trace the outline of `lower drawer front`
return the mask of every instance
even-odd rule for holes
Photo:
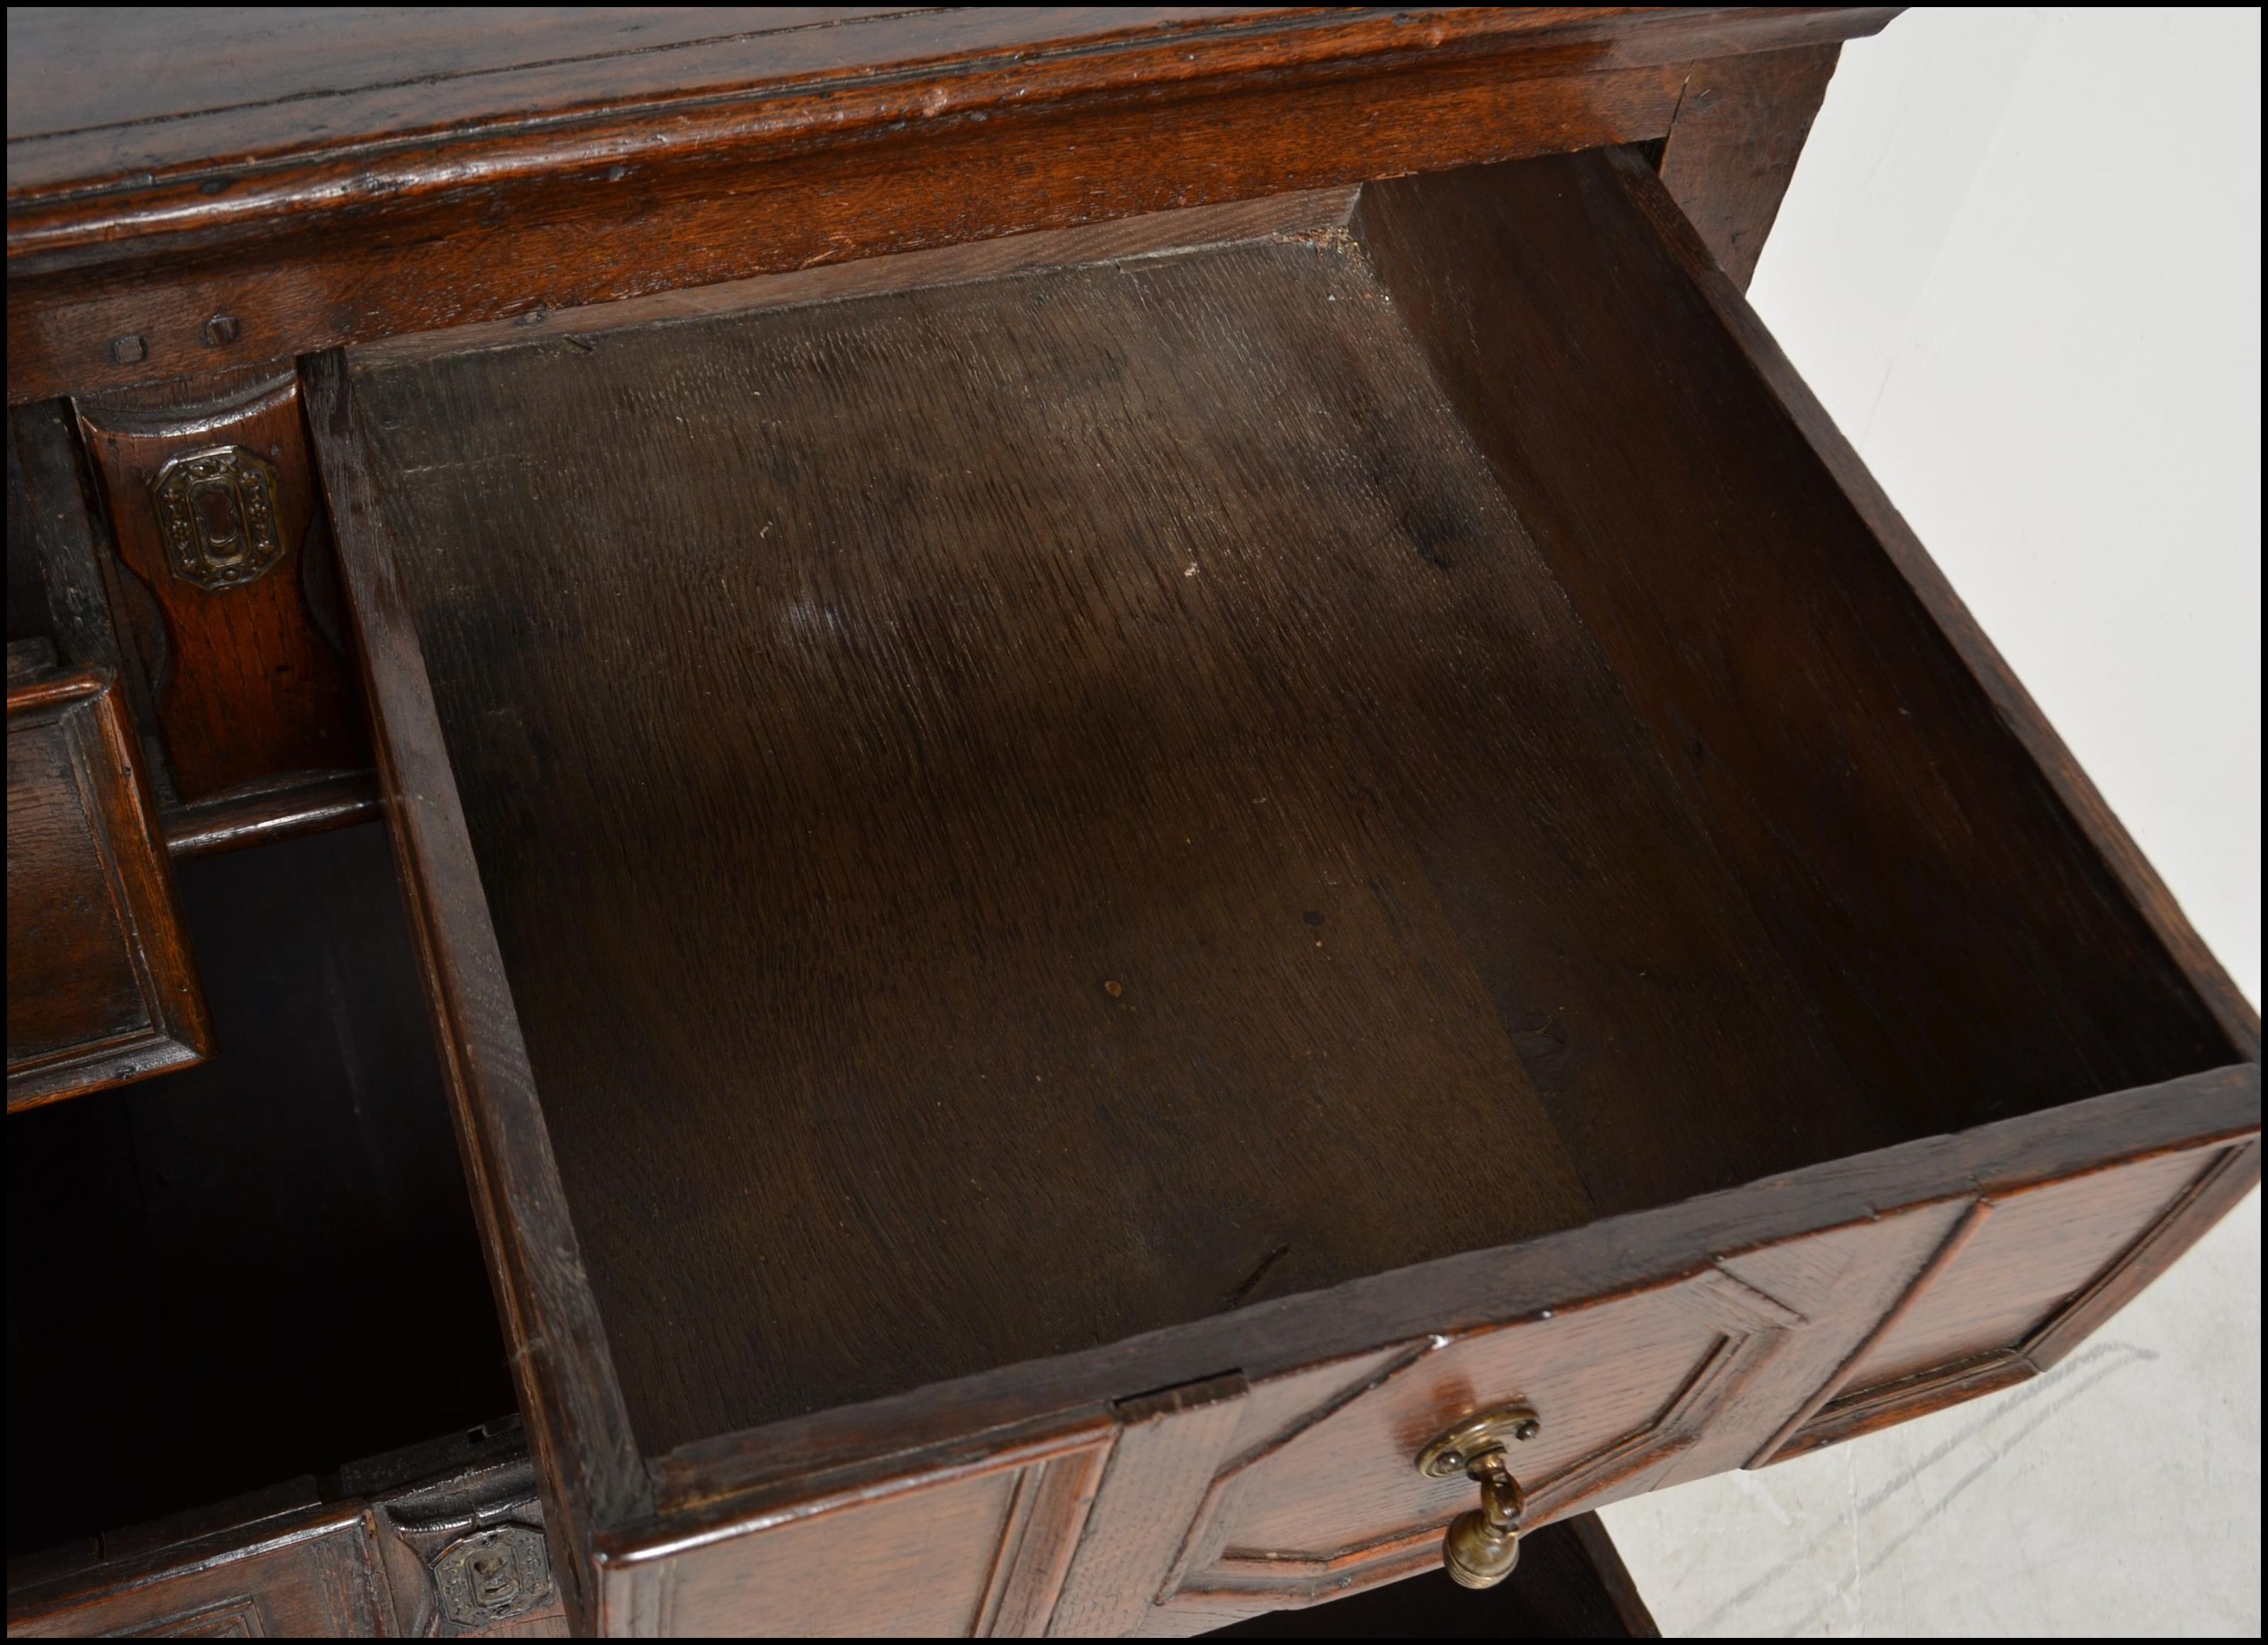
[[[124,716],[109,675],[91,671],[11,686],[8,704],[8,1108],[11,1111],[198,1062],[210,1051],[210,1032],[154,815],[133,768]]]

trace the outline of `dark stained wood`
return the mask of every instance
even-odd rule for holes
[[[145,779],[160,806],[178,802],[157,727],[147,669],[130,621],[122,628],[113,613],[155,616],[154,608],[129,608],[69,402],[49,402],[10,409],[11,587],[19,579],[40,585],[40,607],[18,609],[11,593],[11,638],[18,638],[18,622],[29,619],[23,634],[49,639],[64,665],[109,669],[117,676]]]
[[[324,390],[323,455],[363,500],[338,513],[379,707],[413,725],[419,776],[383,778],[406,809],[424,807],[464,895],[435,904],[441,940],[490,952],[508,985],[626,1405],[652,1460],[655,1511],[603,1523],[593,1545],[615,1625],[689,1627],[674,1564],[700,1549],[702,1627],[769,1602],[777,1529],[820,1502],[976,1466],[1005,1433],[1152,1387],[1241,1372],[1238,1435],[1283,1387],[1398,1342],[1519,1341],[1578,1318],[1635,1322],[1565,1357],[1580,1442],[1543,1513],[1741,1462],[1852,1366],[1973,1199],[2257,1131],[2258,1078],[2006,729],[1904,569],[1817,498],[1844,483],[1762,385],[1751,340],[1691,291],[1707,260],[1661,252],[1666,196],[1632,199],[1613,160],[1560,162],[1524,194],[1463,176],[1320,197],[1278,218],[1219,213],[773,280],[629,312],[387,347]],[[1846,745],[1824,784],[1793,734],[1809,697],[1739,720],[1665,664],[1679,639],[1627,622],[1609,645],[1567,591],[1616,594],[1602,547],[1563,526],[1554,491],[1629,442],[1682,451],[1690,408],[1627,362],[1669,346],[1747,429],[1683,513],[1720,534],[1734,594],[1820,610]],[[1270,1488],[1199,1505],[1166,1582],[1187,1625],[1422,1566],[1451,1507],[1396,1504],[1419,1433],[1375,1432],[1382,1392],[1346,1406],[1373,1466],[1334,1492],[1329,1465],[1215,1464]],[[1535,354],[1611,364],[1612,429],[1533,440],[1528,473],[1507,471],[1503,423],[1443,343],[1454,314],[1485,357],[1511,321],[1440,306],[1440,267],[1488,262]],[[1431,1154],[1491,1162],[1498,1214],[1538,1213],[1551,1191],[1502,1186],[1559,1154],[1580,1192],[1559,1222],[1491,1252],[1419,1168],[1459,1065],[1427,1062],[1443,1022],[1497,1025],[1513,1054],[1482,1066],[1516,1128]],[[1399,1014],[1391,1068],[1333,1039],[1336,1134],[1400,1180],[1378,1222],[1255,1050],[1311,1009],[1294,988],[1317,943],[1365,981],[1330,1027]],[[1874,823],[1906,904],[1831,840],[1853,772],[1889,793],[1938,734],[1991,853],[1962,857],[1912,814]],[[1932,1093],[1846,1010],[1852,971],[1933,1033],[2046,1065],[2022,1102],[1971,1086]],[[1778,885],[1663,728],[1702,708],[1759,797],[1838,880]],[[1366,870],[1310,875],[1394,893],[1390,933],[1353,899],[1304,907],[1256,799]],[[1147,1245],[1214,1265],[1134,1266],[1086,1230],[1169,1155]],[[1870,924],[1833,961],[1755,922],[1759,886]],[[1833,556],[1759,565],[1735,547],[1773,524],[1785,491],[1841,532]],[[1933,944],[1927,920],[1984,918],[2036,955],[2068,948],[2033,979]],[[1309,1200],[1294,1238],[1218,1220],[1292,1181]],[[1458,1255],[1416,1264],[1374,1243],[1312,1266],[1316,1243],[1434,1231]],[[1394,1002],[1461,965],[1484,1009],[1426,1016]],[[1120,1117],[1255,1129],[1156,1151]],[[1616,552],[1675,566],[1672,525],[1639,514]],[[1543,565],[1495,489],[1534,505],[1567,563]],[[1535,293],[1633,280],[1628,318]],[[2133,997],[2078,1036],[2058,988]],[[1764,624],[1715,641],[1756,670],[1784,638]],[[1199,881],[1170,846],[1204,837],[1234,868]],[[1238,1029],[1156,1060],[1211,1013]],[[1644,1419],[1611,1422],[1605,1363]],[[950,1111],[979,1095],[983,1157]],[[1859,645],[1854,604],[1904,640]],[[2029,889],[1987,884],[2022,848]],[[475,554],[459,535],[474,497],[487,508]],[[1090,1529],[1118,1523],[1107,1472]],[[1962,1014],[2005,1011],[1993,1045]],[[1088,1605],[1082,1547],[1063,1592]]]
[[[191,375],[341,343],[806,265],[1160,209],[1664,135],[1693,60],[1840,40],[1879,29],[1896,9],[1447,9],[1399,11],[919,12],[825,28],[743,32],[719,21],[717,36],[558,55],[533,16],[516,50],[486,26],[372,25],[392,37],[365,48],[353,23],[329,31],[335,62],[409,63],[406,78],[357,85],[313,62],[305,23],[234,50],[158,21],[122,48],[163,63],[167,84],[217,55],[251,70],[262,92],[189,117],[124,113],[167,107],[178,91],[114,102],[65,73],[46,106],[82,110],[36,118],[10,140],[10,398]],[[11,76],[70,53],[70,20],[44,18],[11,52]],[[135,76],[108,52],[111,86]],[[575,26],[603,37],[603,17]]]
[[[163,812],[160,820],[168,852],[176,861],[376,820],[381,807],[374,773],[363,772],[232,796]]]
[[[640,1517],[652,1494],[587,1280],[482,895],[450,762],[406,609],[379,485],[359,446],[343,358],[335,354],[312,359],[305,369],[310,416],[367,688],[389,829],[403,872],[407,907],[472,1198],[540,1479],[567,1614],[585,1632],[595,1626],[594,1542],[600,1527]]]
[[[1240,1434],[1240,1453],[1216,1474],[1159,1604],[1197,1620],[1317,1602],[1439,1566],[1442,1530],[1477,1498],[1469,1479],[1428,1479],[1412,1464],[1419,1446],[1463,1415],[1517,1399],[1532,1405],[1543,1423],[1536,1437],[1514,1448],[1511,1466],[1528,1494],[1524,1523],[1537,1526],[1615,1497],[1652,1488],[1806,1321],[1776,1300],[1712,1269],[1693,1279],[1447,1341],[1437,1336],[1348,1386],[1325,1390],[1319,1405],[1283,1413],[1272,1431]]]
[[[1888,1382],[2020,1342],[2140,1236],[2198,1179],[2205,1162],[2194,1154],[2173,1154],[1992,1198],[1962,1245],[1926,1278],[1919,1293],[1848,1374],[1852,1387]]]
[[[2257,1140],[2223,1150],[2147,1231],[2112,1265],[2032,1332],[2023,1349],[2026,1358],[2039,1370],[2050,1368],[2103,1324],[2260,1184],[2261,1148]]]
[[[1360,266],[1340,244],[1298,239],[821,305],[380,369],[357,379],[423,651],[550,1131],[635,1420],[656,1446],[1194,1318],[1265,1286],[1303,1290],[1889,1142],[1687,813]],[[556,486],[549,476],[659,471],[683,476],[673,488]],[[651,1171],[669,1180],[669,1278],[657,1271]],[[1453,1160],[1486,1157],[1495,1191],[1459,1189]],[[579,638],[606,631],[626,668],[593,668]],[[622,1149],[622,1093],[641,1089],[638,1153]],[[929,1162],[877,1196],[873,1159]],[[1130,1178],[1129,1146],[1182,1162]],[[660,532],[666,557],[621,552]]]
[[[2037,770],[2067,829],[2073,828],[2102,864],[2116,896],[2132,910],[2146,945],[2161,948],[2239,1058],[2257,1063],[2260,1054],[2260,1017],[2196,933],[2176,900],[1942,573],[1751,309],[1711,262],[1706,250],[1653,175],[1631,155],[1604,156],[1624,193],[1650,222],[1660,242],[1820,468],[1823,470],[1906,588],[2022,754]]]
[[[372,1540],[358,1504],[326,1505],[217,1533],[204,1543],[178,1546],[102,1571],[98,1581],[48,1603],[11,1596],[7,1626],[10,1637],[77,1637],[119,1633],[189,1637],[366,1637],[379,1633],[382,1597],[375,1584]]]
[[[499,1527],[541,1535],[542,1517],[516,1418],[350,1464],[333,1480],[303,1479],[194,1512],[107,1532],[76,1554],[63,1551],[9,1562],[9,1634],[35,1637],[114,1634],[335,1637],[565,1638],[565,1618],[542,1560],[516,1566],[514,1575],[534,1580],[504,1589],[469,1619],[453,1613],[438,1590],[437,1574],[464,1545],[492,1542]]]
[[[150,796],[136,772],[131,738],[113,674],[93,668],[18,684],[12,650],[8,704],[8,1112],[23,1110],[195,1064],[211,1053],[213,1038]]]
[[[1366,189],[1353,225],[1536,543],[1611,664],[1666,768],[1696,807],[1791,968],[1807,983],[1859,1085],[1928,1129],[1949,1129],[2098,1092],[2152,1082],[2253,1054],[2257,1023],[2170,904],[2140,906],[2104,850],[2108,838],[2045,767],[2071,762],[2020,734],[1994,658],[1912,541],[1641,162],[1614,154],[1554,159]]]
[[[1036,1635],[1044,1632],[1116,1430],[1107,1418],[1090,1417],[1037,1440],[1006,1435],[933,1464],[908,1457],[890,1477],[816,1494],[740,1523],[732,1532],[659,1555],[606,1562],[601,1620],[608,1634],[702,1636],[725,1634],[944,1636]]]
[[[176,864],[180,899],[219,1050],[210,1061],[116,1091],[16,1115],[9,1121],[9,1532],[11,1554],[201,1505],[482,1421],[510,1405],[512,1392],[383,830],[364,826]]]
[[[1658,166],[1661,181],[1734,287],[1746,291],[1842,48],[1831,44],[1715,60],[1697,65],[1683,91]]]
[[[2251,1143],[2157,1157],[2007,1196],[2007,1220],[1992,1230],[1999,1245],[1964,1240],[1917,1278],[1911,1292],[1861,1355],[1801,1410],[1756,1462],[1778,1461],[2012,1384],[2046,1370],[2103,1324],[2258,1184],[2259,1145]],[[2132,1227],[2135,1204],[2149,1205],[2169,1177],[2183,1184],[2177,1193],[2082,1285],[2072,1282],[2104,1243],[2102,1228]],[[1984,1212],[2000,1215],[2000,1205],[1981,1200],[1971,1229],[1984,1230]]]
[[[1432,1572],[1303,1610],[1274,1612],[1214,1630],[1211,1636],[1233,1639],[1343,1637],[1659,1638],[1660,1634],[1597,1516],[1583,1513],[1524,1536],[1520,1562],[1513,1576],[1495,1589],[1476,1592],[1460,1588],[1443,1572]]]
[[[857,1457],[1002,1427],[1133,1387],[1203,1378],[1226,1362],[1257,1378],[1330,1361],[1369,1345],[1500,1323],[1692,1274],[1727,1250],[1750,1251],[1822,1230],[1872,1226],[1896,1213],[1946,1206],[1948,1191],[1964,1197],[2088,1170],[2110,1159],[2140,1158],[2257,1134],[2260,1120],[2257,1068],[2248,1064],[1811,1168],[1683,1204],[1596,1223],[1509,1250],[1479,1251],[1320,1293],[1257,1304],[1181,1330],[931,1386],[911,1395],[794,1420],[688,1446],[652,1464],[664,1519],[623,1528],[616,1540],[624,1549],[734,1522],[745,1507],[793,1495],[793,1481]],[[2187,1246],[2150,1246],[2153,1274]],[[1917,1268],[1933,1247],[1926,1240],[1912,1247]]]
[[[337,614],[335,565],[308,459],[296,377],[287,373],[222,404],[149,408],[82,399],[76,409],[90,455],[102,479],[125,601],[151,602],[160,616],[164,662],[151,670],[153,704],[177,793],[189,803],[306,772],[354,771],[369,757]],[[273,467],[274,534],[280,557],[254,582],[208,587],[183,576],[169,552],[153,488],[170,462],[230,446],[244,449]]]
[[[1047,1628],[1056,1636],[1113,1637],[1132,1634],[1141,1625],[1174,1561],[1184,1533],[1237,1430],[1248,1384],[1241,1374],[1233,1373],[1115,1404],[1112,1413],[1121,1426],[1080,1544]]]

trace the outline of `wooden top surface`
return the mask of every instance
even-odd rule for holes
[[[328,194],[390,199],[409,182],[393,144],[442,139],[461,157],[445,182],[475,186],[511,171],[593,159],[593,142],[624,155],[703,138],[701,120],[655,123],[657,115],[721,102],[754,111],[783,138],[829,139],[873,122],[932,122],[992,107],[1032,107],[1102,95],[1186,91],[1224,77],[1325,76],[1416,54],[1511,53],[1561,73],[1819,43],[1876,31],[1897,8],[1418,8],[1095,7],[1092,8],[11,8],[8,40],[7,184],[10,254],[49,247],[85,210],[33,220],[26,209],[99,195],[143,196],[173,181],[229,178],[228,187],[167,202],[165,227],[221,221]],[[364,173],[296,175],[289,190],[244,188],[245,167],[351,157]],[[590,127],[628,113],[649,122],[639,139]],[[502,143],[515,151],[469,156]]]

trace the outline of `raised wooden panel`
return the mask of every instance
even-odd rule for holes
[[[2053,1365],[2108,1320],[2258,1184],[2261,1150],[2256,1140],[2157,1156],[2030,1189],[1976,1199],[1845,1374],[1833,1380],[1757,1455],[1757,1463],[1781,1460],[2025,1380]],[[2090,1273],[2082,1267],[2082,1254],[2102,1244],[2086,1218],[2089,1194],[2112,1227],[2152,1204],[2138,1232]],[[2003,1221],[2004,1206],[2020,1213],[2013,1226]],[[1996,1259],[2007,1265],[1997,1272],[1981,1265]],[[2171,1198],[2155,1202],[2170,1178]]]
[[[1044,1632],[1062,1588],[1109,1450],[1114,1430],[1098,1423],[1048,1442],[1012,1448],[984,1462],[909,1474],[760,1513],[689,1548],[612,1563],[605,1575],[606,1633],[641,1635],[1029,1636]]]
[[[114,1576],[82,1586],[68,1597],[18,1610],[12,1597],[7,1624],[10,1637],[81,1637],[93,1635],[226,1638],[372,1636],[385,1630],[373,1549],[359,1503],[320,1508],[121,1564]]]
[[[2016,1345],[2135,1240],[2196,1179],[2204,1163],[2196,1154],[2173,1154],[2021,1191],[1992,1196],[1989,1212],[1958,1253],[1845,1379],[1846,1387],[1863,1388]]]
[[[367,763],[366,739],[351,681],[337,596],[335,564],[310,464],[296,378],[285,373],[219,405],[147,406],[80,402],[79,426],[101,479],[119,562],[115,577],[125,623],[140,652],[179,796],[186,802],[316,772],[353,770]]]
[[[210,1030],[151,805],[136,775],[125,718],[109,671],[92,669],[11,687],[8,698],[8,1108],[10,1112],[201,1061],[210,1049]]]
[[[1534,1524],[1650,1483],[1733,1400],[1802,1317],[1777,1301],[1717,1270],[1684,1282],[1455,1339],[1438,1337],[1415,1345],[1250,1444],[1214,1475],[1162,1600],[1217,1619],[1237,1611],[1305,1604],[1425,1568],[1437,1560],[1440,1531],[1477,1498],[1469,1480],[1428,1480],[1413,1467],[1418,1450],[1446,1427],[1472,1412],[1519,1398],[1537,1409],[1543,1431],[1513,1457]]]

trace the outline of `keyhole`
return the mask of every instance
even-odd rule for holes
[[[216,560],[227,561],[241,557],[242,524],[233,488],[223,485],[200,485],[192,492],[192,503],[207,553]]]
[[[497,1609],[509,1604],[515,1595],[517,1584],[502,1556],[493,1552],[475,1554],[470,1563],[474,1577],[476,1602],[485,1608]]]

